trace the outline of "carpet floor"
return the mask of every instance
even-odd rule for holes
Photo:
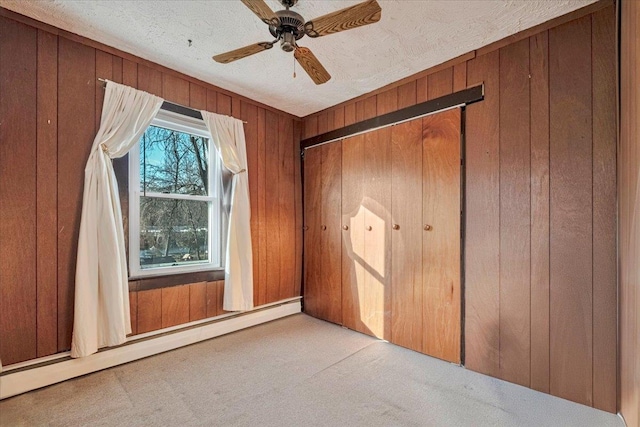
[[[242,426],[591,426],[624,426],[617,416],[486,376],[304,315],[299,314],[259,326],[75,379],[8,399],[0,402],[0,426],[204,426],[225,425]]]

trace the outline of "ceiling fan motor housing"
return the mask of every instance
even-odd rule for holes
[[[278,16],[280,23],[279,27],[269,26],[269,30],[273,36],[281,40],[281,48],[285,51],[290,52],[294,50],[296,46],[296,41],[305,36],[304,27],[305,22],[302,16],[295,12],[288,10],[282,10],[274,13]]]

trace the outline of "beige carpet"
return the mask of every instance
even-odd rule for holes
[[[622,421],[616,416],[485,376],[300,314],[242,331],[49,387],[0,402],[0,424],[4,426],[39,425],[62,426],[208,426],[221,425],[266,426],[623,426]]]

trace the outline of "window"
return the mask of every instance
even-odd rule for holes
[[[210,135],[203,121],[161,109],[158,114],[137,144],[130,152],[129,167],[129,219],[129,258],[131,277],[138,277],[208,270],[221,268],[221,254],[222,232],[221,220],[222,194],[221,163],[210,141]]]

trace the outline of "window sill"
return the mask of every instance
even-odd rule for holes
[[[194,283],[224,280],[224,269],[211,270],[185,273],[177,273],[164,275],[133,278],[129,278],[129,291],[142,291],[189,284]]]

